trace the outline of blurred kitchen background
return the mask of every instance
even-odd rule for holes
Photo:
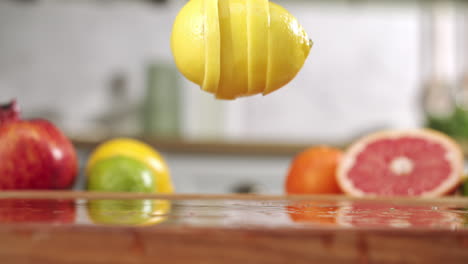
[[[17,97],[26,118],[42,117],[53,121],[73,139],[79,151],[83,167],[89,152],[103,140],[119,136],[127,136],[139,138],[151,144],[163,154],[169,164],[178,193],[213,193],[252,192],[276,194],[283,193],[283,183],[290,162],[295,153],[313,145],[328,144],[344,147],[353,140],[372,131],[389,128],[406,128],[430,126],[450,134],[463,144],[468,137],[468,49],[468,6],[465,1],[327,1],[275,0],[297,17],[315,43],[306,64],[295,80],[282,89],[266,97],[258,96],[230,101],[218,101],[182,77],[175,68],[170,49],[170,37],[173,20],[186,0],[135,1],[129,0],[2,0],[0,4],[0,103]],[[75,188],[82,188],[84,181],[82,177]]]

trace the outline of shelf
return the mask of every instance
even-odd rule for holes
[[[304,144],[295,143],[297,144],[266,142],[248,142],[226,141],[195,141],[174,139],[174,140],[132,136],[131,138],[137,139],[147,143],[159,151],[164,152],[188,154],[189,153],[225,155],[260,155],[277,156],[281,155],[286,156],[294,155],[307,148],[318,144],[310,144],[302,143]],[[78,137],[70,137],[72,141],[77,148],[88,149],[94,149],[98,144],[115,137],[107,137],[99,139],[92,137]]]

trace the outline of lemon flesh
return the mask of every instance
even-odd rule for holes
[[[217,94],[215,94],[218,99],[234,99],[236,95],[234,90],[231,90],[233,86],[232,86],[234,71],[233,66],[234,62],[233,45],[234,40],[232,32],[231,17],[230,5],[229,0],[221,0],[218,6],[221,37],[221,77],[219,85],[219,90]]]
[[[171,40],[171,46],[177,67],[186,78],[199,85],[207,92],[214,94],[216,98],[229,100],[256,94],[268,94],[279,89],[291,81],[300,70],[309,54],[312,44],[303,28],[293,16],[285,9],[266,0],[190,0],[179,13],[174,24]]]
[[[218,87],[220,79],[221,62],[220,53],[220,28],[218,14],[218,0],[203,0],[204,25],[204,34],[205,48],[204,52],[205,56],[205,69],[203,83],[202,88],[206,91],[211,93],[215,93],[218,91]]]
[[[246,60],[248,53],[247,48],[248,44],[247,39],[247,28],[246,5],[246,0],[223,0],[219,2],[221,39],[221,72],[220,90],[215,96],[220,99],[234,99],[238,97],[247,95],[248,89],[248,61]]]
[[[269,5],[268,0],[247,0],[247,16],[248,48],[248,94],[253,95],[261,93],[265,90],[267,73],[268,59],[268,53],[269,41],[264,41],[269,38],[269,22],[270,24]]]

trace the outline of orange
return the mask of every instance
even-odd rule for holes
[[[290,166],[286,181],[286,192],[289,194],[333,194],[342,193],[336,181],[336,169],[343,153],[340,149],[324,146],[319,146],[307,149],[294,157]]]

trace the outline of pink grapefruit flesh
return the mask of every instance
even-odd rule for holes
[[[459,146],[450,138],[440,133],[429,130],[417,130],[405,131],[395,130],[372,134],[361,139],[351,146],[346,152],[338,168],[337,179],[340,186],[344,192],[354,196],[408,196],[437,197],[448,193],[453,190],[459,185],[463,171],[463,156]]]

